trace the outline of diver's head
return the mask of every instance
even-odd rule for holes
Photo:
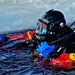
[[[47,35],[53,35],[51,36],[58,34],[59,34],[59,33],[66,23],[66,21],[63,14],[59,11],[55,10],[51,9],[53,10],[50,10],[44,14],[42,18],[38,20],[37,25],[36,32],[35,32],[37,39],[42,40],[44,40],[45,39]]]

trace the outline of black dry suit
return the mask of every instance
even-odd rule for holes
[[[73,32],[69,27],[65,27],[68,29],[66,29],[67,33],[63,31],[65,34],[65,35],[58,39],[50,43],[51,44],[55,44],[56,46],[55,51],[49,54],[49,57],[57,57],[62,53],[75,53],[75,32]],[[63,34],[62,33],[62,35],[63,35]]]
[[[50,45],[52,45],[50,44],[55,45],[55,49],[53,53],[52,51],[49,55],[49,57],[53,57],[54,55],[54,57],[59,55],[63,52],[69,52],[74,51],[74,48],[72,47],[72,43],[74,47],[73,41],[74,43],[75,34],[71,28],[66,25],[66,21],[64,16],[60,11],[54,10],[49,10],[49,11],[45,13],[41,19],[38,20],[40,21],[38,21],[36,30],[34,38],[33,37],[34,42],[33,49],[32,50],[37,48],[40,43],[45,41],[49,43]],[[70,47],[72,49],[67,49]]]

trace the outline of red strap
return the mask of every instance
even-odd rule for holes
[[[23,34],[15,34],[17,35],[13,35],[9,36],[10,40],[22,39],[26,38],[25,37],[25,35]]]
[[[9,36],[10,40],[22,39],[26,39],[31,40],[35,32],[35,30],[31,31],[26,32],[26,34],[22,33],[24,34],[20,33],[22,34],[17,34]]]

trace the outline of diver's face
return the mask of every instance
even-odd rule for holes
[[[44,40],[46,36],[47,32],[47,25],[46,24],[39,21],[38,20],[36,31],[35,30],[36,38],[39,40]]]
[[[39,21],[38,20],[36,31],[35,33],[39,35],[45,35],[47,32],[47,25],[46,24]]]

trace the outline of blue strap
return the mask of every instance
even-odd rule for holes
[[[0,39],[3,43],[4,41],[4,37],[2,36],[0,36]]]
[[[43,28],[42,33],[42,34],[46,34],[47,32],[47,28]]]

